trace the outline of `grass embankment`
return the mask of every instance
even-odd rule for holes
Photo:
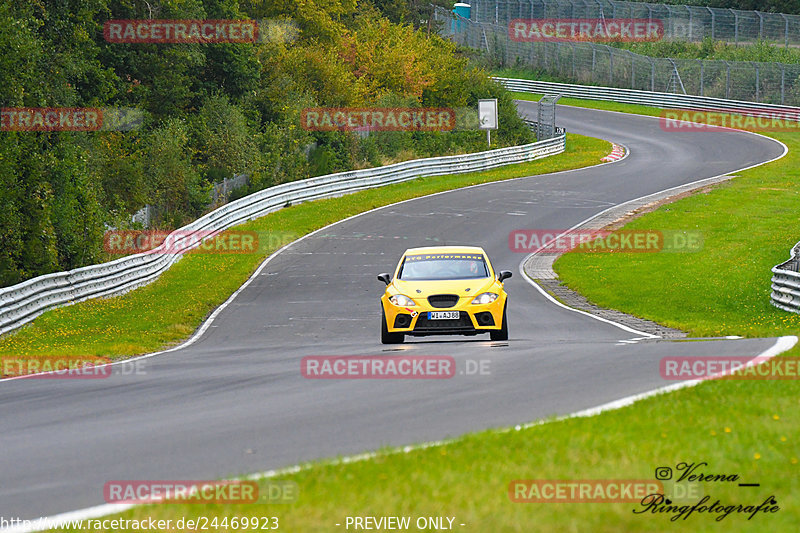
[[[587,100],[572,98],[560,98],[557,104],[592,109],[598,109],[610,111],[625,112],[653,116],[659,116],[663,113],[662,109],[632,104],[628,104],[595,100]],[[537,101],[544,95],[540,94],[512,92],[513,98],[518,100]]]
[[[469,435],[443,446],[384,456],[349,464],[321,465],[281,478],[298,483],[298,500],[290,504],[191,505],[165,504],[137,507],[114,518],[176,520],[186,517],[226,518],[276,516],[282,530],[304,532],[342,532],[348,516],[411,516],[440,516],[455,517],[454,530],[474,532],[564,531],[610,533],[622,532],[683,531],[793,531],[800,518],[800,473],[798,442],[800,386],[795,382],[716,382],[639,402],[634,406],[589,418],[571,419],[504,433],[490,431]],[[636,503],[513,503],[508,496],[509,483],[519,479],[653,479],[655,468],[669,465],[677,474],[676,465],[683,462],[708,462],[699,470],[706,473],[739,475],[739,482],[702,483],[702,494],[711,496],[708,506],[718,499],[724,505],[757,505],[774,495],[780,510],[767,516],[760,513],[748,522],[747,515],[735,513],[716,523],[720,513],[695,513],[686,520],[669,521],[673,514],[634,514],[645,508]],[[738,488],[738,483],[761,483],[759,488]]]
[[[158,350],[186,339],[209,313],[231,295],[270,253],[291,240],[288,236],[298,237],[354,214],[407,199],[475,184],[583,167],[596,164],[610,151],[609,142],[568,133],[566,153],[523,164],[512,165],[484,172],[423,178],[336,198],[315,201],[290,207],[237,227],[235,231],[251,231],[259,234],[259,245],[255,253],[235,254],[190,253],[152,284],[116,298],[92,300],[50,311],[16,332],[0,338],[0,358],[17,360],[21,358],[73,358],[81,356],[97,356],[120,358]]]
[[[800,133],[771,132],[766,134],[786,144],[789,153],[778,161],[739,173],[737,179],[715,186],[712,192],[704,192],[664,206],[625,225],[623,229],[700,230],[704,243],[702,250],[693,253],[621,254],[595,254],[575,253],[562,255],[554,265],[563,282],[599,305],[617,309],[687,331],[696,336],[742,335],[751,337],[772,336],[800,331],[800,316],[779,310],[770,305],[770,268],[788,259],[790,249],[800,238],[796,225],[796,214],[800,208]],[[573,106],[659,116],[663,111],[659,108],[610,102],[564,98],[558,102]],[[536,100],[542,95],[513,93],[515,99]]]
[[[598,100],[591,100],[563,97],[558,100],[558,104],[579,107],[631,113],[654,116],[659,116],[663,111],[659,108],[652,107],[641,105],[620,103]],[[575,83],[568,80],[550,79],[544,79],[540,76],[538,71],[533,71],[529,69],[510,68],[492,70],[491,75],[496,77],[526,79],[542,81],[550,81],[568,83]],[[511,91],[512,97],[517,100],[538,101],[544,95],[535,93],[517,92]]]
[[[671,41],[666,40],[651,42],[621,42],[609,43],[613,46],[651,57],[682,59],[696,59],[713,60],[771,62],[795,64],[800,63],[800,51],[795,47],[786,47],[781,43],[770,43],[766,41],[752,41],[736,43],[716,40],[706,38],[701,42]]]
[[[700,231],[703,241],[702,249],[692,253],[587,254],[566,254],[556,262],[555,269],[564,283],[600,305],[617,309],[687,331],[694,336],[741,335],[751,337],[771,336],[800,331],[800,316],[782,311],[770,305],[770,268],[788,259],[790,249],[799,239],[796,222],[800,204],[800,135],[792,133],[772,133],[789,147],[789,152],[783,159],[741,173],[740,177],[714,187],[713,191],[701,193],[667,205],[627,224],[624,229],[647,229]]]
[[[187,506],[165,505],[136,508],[120,515],[125,518],[179,518],[185,516],[279,516],[281,528],[291,531],[341,531],[347,516],[455,516],[456,531],[590,531],[594,532],[707,531],[794,531],[800,521],[800,474],[798,438],[800,423],[800,385],[795,381],[727,381],[706,383],[589,418],[571,419],[504,433],[486,432],[469,435],[443,446],[340,465],[319,465],[286,477],[299,483],[299,501],[290,505]],[[625,256],[570,254],[558,262],[558,270],[573,284],[608,303],[632,304],[645,315],[697,332],[775,335],[796,332],[796,317],[771,310],[767,298],[769,266],[783,259],[796,239],[792,216],[797,210],[792,155],[761,169],[743,172],[741,177],[712,191],[668,205],[632,223],[629,227],[686,228],[690,222],[706,233],[704,251],[691,254],[635,254]],[[737,482],[702,482],[703,492],[724,505],[757,505],[774,495],[780,510],[768,515],[733,514],[717,522],[722,513],[700,513],[672,522],[669,514],[634,514],[642,507],[633,503],[594,504],[511,503],[508,496],[509,483],[516,479],[653,479],[656,467],[673,467],[684,461],[709,463],[699,469],[706,473],[739,475]],[[789,136],[778,135],[794,151],[798,143]],[[704,293],[702,314],[698,310],[700,290]],[[739,487],[737,483],[760,483],[760,487]],[[648,269],[636,261],[651,261]]]

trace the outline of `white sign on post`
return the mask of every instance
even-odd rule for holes
[[[480,129],[498,129],[497,99],[481,99],[479,102],[479,113]]]
[[[491,140],[491,129],[498,129],[498,120],[497,99],[480,99],[478,105],[478,109],[480,129],[484,129],[487,130],[487,146],[490,146]]]

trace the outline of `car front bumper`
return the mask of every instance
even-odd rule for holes
[[[495,301],[489,304],[474,305],[470,303],[473,297],[461,298],[455,306],[444,308],[418,304],[412,307],[397,306],[391,303],[386,295],[381,298],[387,329],[391,333],[403,333],[414,336],[441,335],[450,335],[454,334],[469,335],[499,330],[502,328],[503,313],[506,301],[506,294],[501,294]],[[429,319],[428,312],[459,311],[459,319]]]

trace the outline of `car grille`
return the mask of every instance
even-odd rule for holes
[[[437,295],[432,295],[428,297],[428,301],[431,306],[437,308],[449,308],[455,306],[458,302],[459,298],[458,295],[444,294]]]
[[[449,319],[443,320],[429,320],[427,312],[420,313],[414,328],[414,332],[459,331],[474,331],[472,323],[467,312],[460,310],[460,315],[458,320]]]

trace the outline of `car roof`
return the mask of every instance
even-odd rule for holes
[[[407,249],[404,255],[430,254],[447,253],[476,253],[485,254],[484,250],[480,247],[470,246],[435,246],[433,247],[423,247]]]

